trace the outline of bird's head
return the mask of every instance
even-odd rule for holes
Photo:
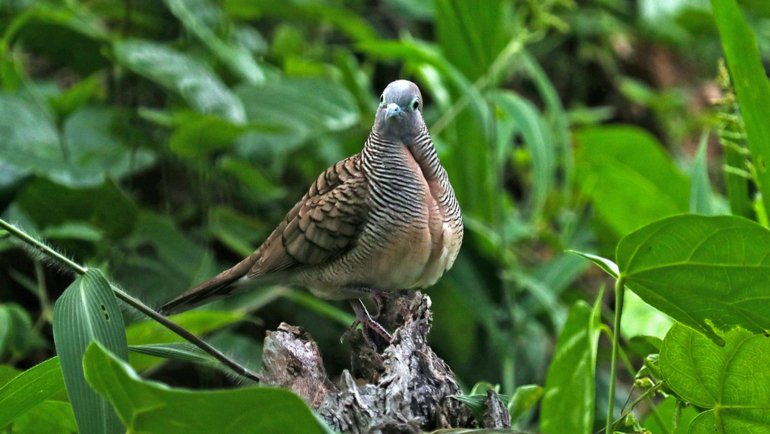
[[[413,82],[405,80],[397,80],[389,84],[382,93],[375,120],[375,129],[382,133],[398,137],[415,134],[425,125],[421,113],[423,105],[422,95],[419,89]]]

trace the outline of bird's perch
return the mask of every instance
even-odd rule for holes
[[[287,388],[298,394],[336,430],[355,433],[409,433],[442,428],[481,426],[491,428],[507,428],[509,419],[505,406],[488,405],[488,410],[482,421],[475,422],[465,405],[451,397],[461,392],[448,365],[435,354],[426,342],[431,326],[430,298],[419,292],[409,292],[403,295],[387,299],[383,304],[379,319],[385,327],[395,330],[392,343],[381,354],[375,351],[359,332],[351,334],[352,369],[343,371],[338,381],[334,382],[328,378],[319,349],[309,334],[300,328],[283,323],[273,332],[269,332],[264,342],[262,384]],[[491,395],[488,400],[491,404],[500,398]]]

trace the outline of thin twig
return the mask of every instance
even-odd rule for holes
[[[189,331],[151,308],[138,299],[127,293],[113,284],[110,284],[111,289],[120,300],[149,317],[210,355],[237,374],[260,383],[259,376],[231,359],[218,350]],[[0,228],[4,229],[9,233],[41,252],[53,258],[81,276],[87,271],[87,267],[82,266],[61,254],[10,223],[0,219]]]

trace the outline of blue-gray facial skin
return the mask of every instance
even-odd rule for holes
[[[419,88],[412,82],[405,80],[398,80],[387,86],[381,96],[374,127],[377,132],[385,134],[391,137],[413,134],[425,126],[421,115],[422,105],[422,97]]]

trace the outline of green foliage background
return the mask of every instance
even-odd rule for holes
[[[635,419],[614,429],[677,432],[677,422],[703,433],[722,405],[762,407],[761,391],[739,389],[749,403],[723,391],[709,395],[665,368],[691,360],[696,370],[725,370],[713,342],[737,346],[739,370],[767,344],[755,333],[768,332],[767,223],[770,145],[769,86],[761,63],[770,61],[770,6],[764,1],[692,0],[560,0],[282,1],[262,0],[0,1],[0,214],[84,264],[102,269],[111,281],[153,306],[229,266],[258,246],[321,170],[360,149],[372,123],[379,93],[389,81],[404,77],[418,82],[426,98],[425,117],[464,212],[466,240],[455,266],[430,292],[434,309],[433,347],[452,367],[467,390],[480,380],[499,385],[501,393],[513,396],[519,385],[545,385],[544,405],[521,416],[518,426],[550,432],[592,432],[604,425],[611,350],[608,339],[599,337],[613,316],[612,291],[600,291],[614,282],[573,250],[601,255],[588,257],[628,286],[620,335],[624,355],[615,396],[619,406],[639,392],[633,381],[647,355],[660,353],[662,370],[651,376],[698,409],[675,410],[672,402],[635,409]],[[18,401],[0,419],[12,432],[73,431],[76,427],[62,378],[54,347],[53,303],[73,281],[37,254],[25,255],[8,234],[0,239],[0,403],[22,384],[43,383],[47,392]],[[338,339],[353,320],[345,305],[318,300],[298,288],[266,287],[180,315],[177,320],[250,368],[258,371],[262,336],[283,321],[312,330],[333,375],[348,367],[348,347]],[[181,339],[124,308],[128,345],[145,347],[129,356],[130,365],[145,377],[195,389],[234,386],[232,379],[207,363],[194,365],[147,356],[149,344],[177,344]],[[179,400],[200,406],[201,398],[134,379],[125,363],[92,345],[79,376],[109,401],[124,424],[135,409],[108,393],[119,380],[140,399]],[[258,402],[284,402],[300,416],[291,423],[316,425],[311,415],[290,393],[243,390]],[[732,429],[767,428],[767,416],[729,411],[723,416]],[[653,222],[687,212],[705,215],[736,215],[756,221],[683,217]],[[682,355],[677,343],[688,339],[702,350]],[[198,362],[201,356],[183,346],[169,347],[183,355]],[[655,252],[646,256],[637,249],[655,241]],[[721,237],[709,249],[698,244],[711,236]],[[724,54],[735,89],[719,60]],[[758,384],[770,384],[770,376],[762,370]],[[570,406],[578,393],[586,399]]]

